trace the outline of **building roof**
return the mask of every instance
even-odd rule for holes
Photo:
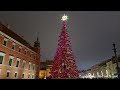
[[[51,60],[46,60],[45,62],[41,62],[41,68],[39,69],[44,70],[47,68],[51,67],[53,63],[53,61]]]
[[[11,30],[1,23],[0,24],[0,31],[1,31],[14,39],[27,47],[36,52],[37,51],[33,48],[35,47],[33,47],[25,40],[17,34]]]
[[[46,62],[41,62],[41,65],[46,65]]]
[[[53,63],[53,61],[51,60],[46,60],[46,65],[52,65]]]
[[[41,65],[40,70],[45,70],[46,68],[46,62],[41,62]]]

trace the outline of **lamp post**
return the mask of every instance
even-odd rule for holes
[[[119,79],[119,70],[120,72],[118,64],[118,59],[116,53],[116,49],[118,48],[115,47],[115,43],[113,43],[113,49],[115,56],[116,61],[115,59],[116,63],[117,67],[116,68],[118,77]]]

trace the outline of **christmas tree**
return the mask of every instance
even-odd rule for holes
[[[51,78],[64,78],[62,79],[67,78],[71,78],[75,79],[73,78],[78,78],[78,72],[75,62],[74,56],[71,48],[71,44],[69,39],[70,39],[68,35],[67,29],[66,26],[66,22],[68,18],[65,14],[62,18],[63,23],[62,30],[62,31],[59,37],[57,50],[54,58],[53,65],[51,69]]]

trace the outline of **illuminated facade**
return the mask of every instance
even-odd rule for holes
[[[39,78],[41,79],[45,79],[46,77],[46,70],[40,70],[39,73]]]
[[[118,76],[117,75],[117,71],[116,67],[117,67],[116,63],[116,59],[119,59],[117,60],[119,61],[120,59],[119,57],[117,58],[113,59],[115,58],[112,58],[104,61],[89,68],[88,70],[84,71],[84,72],[83,76],[81,73],[81,77],[86,78],[105,78],[103,79],[112,78],[117,78]],[[119,63],[118,61],[118,65]]]
[[[50,75],[51,70],[53,61],[47,60],[46,61],[46,77],[49,77]]]
[[[40,79],[44,79],[46,76],[46,62],[42,62],[40,63],[41,67],[40,65],[39,77]]]
[[[38,38],[34,45],[34,47],[33,47],[25,40],[21,37],[8,28],[2,24],[0,22],[0,79],[34,79],[38,78],[39,73],[40,61],[40,48],[38,44],[39,44]]]
[[[106,63],[106,69],[108,72],[108,77],[110,78],[114,78],[116,76],[117,78],[116,74],[117,76],[117,72],[116,67],[117,67],[116,63],[112,63],[114,62],[110,60],[110,61]]]
[[[39,78],[41,79],[45,78],[49,78],[52,65],[53,61],[49,60],[46,60],[46,62],[41,62],[41,67],[39,73]]]

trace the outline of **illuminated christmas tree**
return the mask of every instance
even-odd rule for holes
[[[77,78],[79,77],[78,72],[75,61],[73,53],[71,48],[71,44],[69,39],[70,39],[68,35],[67,29],[66,26],[66,22],[68,18],[68,16],[64,15],[62,18],[63,23],[62,30],[62,31],[59,37],[57,50],[54,58],[53,65],[51,69],[51,78],[64,78],[62,79],[67,78],[71,78],[75,79],[73,78]]]

